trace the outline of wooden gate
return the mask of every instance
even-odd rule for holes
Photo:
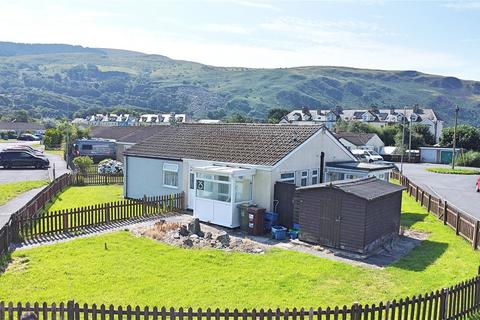
[[[320,208],[319,212],[320,218],[320,224],[319,228],[320,232],[318,234],[319,239],[319,243],[336,248],[340,248],[340,233],[341,217],[338,215],[341,211],[341,203],[340,199],[336,197],[328,198],[325,197],[320,200]]]
[[[274,188],[274,211],[279,214],[278,220],[278,224],[284,226],[288,228],[292,228],[294,223],[298,223],[298,217],[294,220],[294,207],[293,200],[295,193],[296,186],[294,184],[282,182],[276,182]]]

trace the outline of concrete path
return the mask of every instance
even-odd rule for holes
[[[0,228],[2,228],[8,221],[11,215],[18,210],[34,197],[42,190],[46,187],[42,187],[30,190],[21,194],[0,207]]]
[[[426,191],[444,200],[448,201],[448,203],[472,216],[480,219],[480,193],[476,193],[475,185],[478,175],[463,175],[441,174],[429,172],[425,169],[435,167],[449,167],[449,166],[434,164],[423,164],[404,164],[404,175],[406,176]]]

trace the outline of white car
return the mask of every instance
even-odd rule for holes
[[[383,161],[383,157],[376,152],[377,151],[372,150],[356,149],[357,150],[352,150],[352,153],[361,161],[372,162],[379,161]]]

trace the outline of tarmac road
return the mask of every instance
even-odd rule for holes
[[[434,167],[450,167],[448,166],[433,164],[423,164],[404,164],[404,175],[433,195],[436,195],[445,200],[451,205],[479,219],[480,219],[480,193],[476,193],[475,184],[480,175],[461,175],[439,174],[426,171],[427,168]]]

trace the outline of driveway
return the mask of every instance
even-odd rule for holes
[[[404,175],[408,177],[412,181],[428,192],[439,197],[455,207],[479,219],[480,219],[480,194],[475,191],[475,185],[478,175],[461,175],[439,174],[426,171],[427,168],[438,167],[444,167],[448,168],[449,166],[434,164],[407,164],[404,164]]]
[[[55,176],[57,177],[64,173],[69,172],[69,171],[66,167],[66,163],[61,156],[48,154],[46,155],[50,161],[50,167],[48,170],[42,169],[11,169],[7,170],[0,167],[0,184],[20,181],[35,180],[53,180],[54,172],[55,167]],[[19,209],[30,200],[39,192],[43,189],[43,187],[28,191],[18,196],[0,207],[0,229],[9,219],[11,214]],[[20,141],[22,142],[0,142],[0,150],[20,144],[30,144],[28,145],[38,144],[38,142]]]
[[[3,183],[31,180],[53,180],[53,170],[55,167],[55,176],[57,177],[64,173],[68,172],[66,167],[66,163],[61,156],[53,155],[46,153],[45,155],[47,156],[50,162],[50,167],[48,170],[40,169],[12,169],[6,170],[0,167],[0,184]],[[26,144],[31,145],[38,144],[38,142],[32,141],[17,141],[13,142],[0,142],[0,150],[17,145],[24,145]],[[44,149],[42,147],[37,149]]]

